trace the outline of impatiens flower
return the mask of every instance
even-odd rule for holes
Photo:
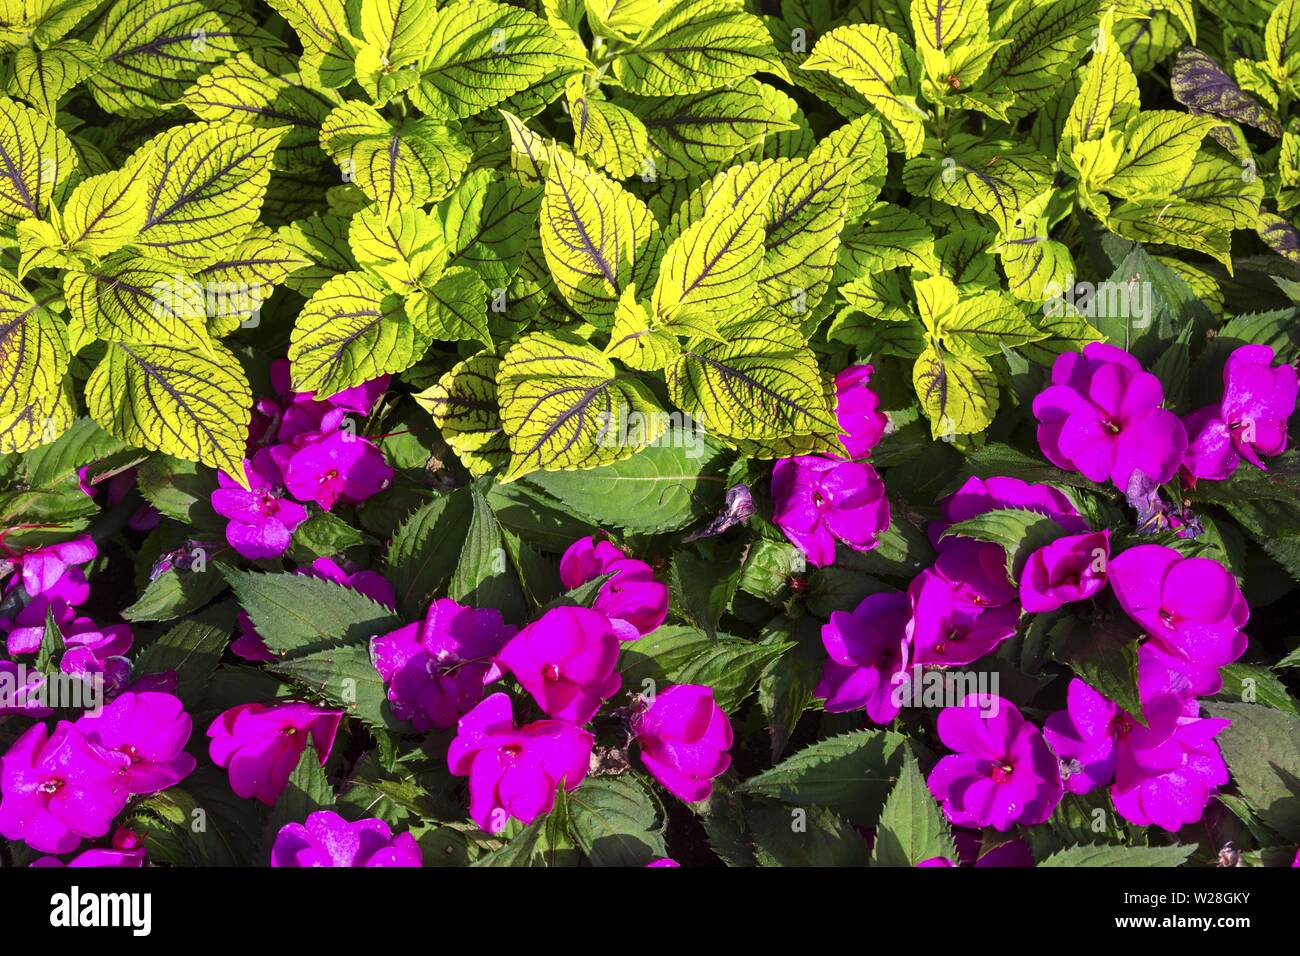
[[[207,734],[211,739],[209,753],[214,763],[229,770],[231,788],[241,798],[253,797],[272,807],[286,786],[306,747],[309,733],[322,767],[328,758],[342,715],[342,711],[326,710],[307,703],[286,702],[270,704],[252,703],[239,705],[223,712],[208,728]]]
[[[391,483],[393,472],[380,450],[366,438],[344,431],[336,431],[308,441],[292,453],[285,470],[285,484],[291,494],[300,501],[312,501],[329,511],[336,502],[355,503],[363,501],[380,492]]]
[[[333,811],[319,811],[308,815],[304,824],[290,823],[281,828],[274,841],[271,853],[271,867],[419,867],[423,865],[419,846],[409,832],[394,837],[388,824],[377,817],[349,822]]]
[[[42,718],[54,713],[54,709],[43,706],[43,689],[46,683],[46,677],[38,671],[9,661],[0,660],[0,717],[8,715],[22,715],[34,718]]]
[[[1185,557],[1174,549],[1157,545],[1138,545],[1110,559],[1109,582],[1123,610],[1149,635],[1151,647],[1186,674],[1196,695],[1215,694],[1223,684],[1218,669],[1238,659],[1246,650],[1247,638],[1242,631],[1250,612],[1234,577],[1221,564],[1209,558]]]
[[[458,722],[458,733],[448,749],[448,766],[453,775],[469,777],[470,817],[488,833],[500,833],[510,816],[526,824],[553,808],[557,786],[563,785],[567,792],[575,789],[587,775],[594,739],[590,733],[566,721],[542,720],[515,728],[509,697],[501,692],[486,698]]]
[[[1062,784],[1057,762],[1038,728],[1025,720],[1013,703],[990,695],[969,695],[959,706],[945,708],[938,717],[938,734],[944,744],[957,753],[940,759],[928,777],[929,790],[941,804],[949,821],[959,826],[990,827],[1005,831],[1018,824],[1039,824],[1048,819],[1062,797]]]
[[[670,858],[665,857],[663,858],[657,858],[644,865],[647,868],[675,868],[680,867],[680,864]]]
[[[219,488],[211,494],[212,507],[218,514],[229,519],[226,529],[226,539],[240,555],[250,560],[275,558],[283,555],[290,545],[293,531],[307,518],[306,509],[300,504],[284,498],[265,475],[265,468],[255,468],[252,462],[245,461],[245,473],[251,490],[246,490],[223,473],[218,473]]]
[[[391,375],[384,375],[336,393],[323,400],[336,407],[362,415],[369,415],[378,400],[386,390],[391,380]]]
[[[1019,589],[1020,602],[1025,612],[1036,613],[1051,611],[1067,603],[1087,599],[1105,587],[1107,563],[1109,559],[1109,531],[1103,531],[1062,537],[1034,551],[1028,559],[1021,573]]]
[[[497,657],[498,662],[512,673],[549,716],[583,725],[592,718],[603,702],[618,692],[623,679],[616,669],[621,635],[614,622],[599,612],[587,608],[563,606],[551,609],[518,632],[502,649]]]
[[[912,610],[911,635],[913,663],[917,665],[961,665],[970,663],[988,654],[1014,633],[1020,616],[1020,607],[1001,567],[989,570],[987,561],[979,558],[983,549],[963,549],[953,553],[970,556],[959,564],[952,562],[961,571],[960,575],[948,567],[950,578],[939,565],[922,571],[909,584],[908,595]],[[991,600],[1003,589],[1012,594],[1013,598],[996,604]],[[1002,550],[994,546],[1000,564]]]
[[[128,773],[129,759],[124,754],[107,752],[92,743],[72,724],[61,720],[51,736],[44,724],[35,724],[14,742],[0,761],[0,834],[10,840],[22,840],[38,852],[60,854],[75,850],[83,840],[105,835],[129,798]]]
[[[906,680],[909,653],[907,631],[912,609],[906,594],[899,592],[880,592],[865,597],[853,612],[832,611],[829,622],[821,629],[822,640],[829,657],[814,695],[826,698],[825,710],[832,713],[863,709],[874,723],[887,724],[900,711],[893,692],[898,683]]]
[[[1078,471],[1094,482],[1112,481],[1121,491],[1126,489],[1132,472],[1138,469],[1158,484],[1169,480],[1177,471],[1187,444],[1187,435],[1177,415],[1161,407],[1164,397],[1159,378],[1143,370],[1137,360],[1127,352],[1109,344],[1092,342],[1081,352],[1065,352],[1058,356],[1052,368],[1051,385],[1035,397],[1032,410],[1038,422],[1038,441],[1045,456],[1059,467]]]
[[[1028,844],[1023,839],[1011,839],[985,850],[980,834],[958,829],[953,835],[953,841],[957,852],[959,864],[963,866],[988,867],[994,868],[1033,867],[1035,863]]]
[[[1067,532],[1080,533],[1087,531],[1087,525],[1068,498],[1059,490],[1048,485],[1029,483],[1019,479],[1001,476],[984,479],[970,476],[958,490],[939,501],[940,518],[927,524],[927,534],[940,551],[966,540],[955,536],[943,539],[942,534],[953,524],[965,521],[994,510],[1013,509],[1030,510],[1051,518]]]
[[[773,520],[791,542],[803,551],[808,561],[817,566],[834,564],[836,540],[858,551],[868,550],[877,546],[877,539],[889,526],[889,504],[880,478],[870,465],[854,462],[842,462],[815,456],[800,456],[778,460],[774,467],[772,476]]]
[[[494,657],[515,632],[515,627],[505,624],[495,608],[471,609],[445,597],[431,603],[423,620],[371,639],[372,661],[388,687],[387,695],[396,717],[411,721],[417,731],[448,728],[483,699],[483,683]]]
[[[571,590],[593,579],[608,574],[615,575],[605,583],[592,607],[610,618],[625,621],[633,627],[640,637],[660,627],[666,618],[669,604],[669,591],[666,585],[654,580],[654,571],[649,564],[626,555],[622,550],[605,540],[597,541],[589,536],[576,540],[565,552],[560,561],[560,577],[565,588]]]
[[[879,397],[867,386],[874,368],[870,365],[854,365],[841,370],[835,377],[837,419],[844,433],[840,435],[841,441],[851,459],[860,459],[868,456],[871,450],[880,440],[888,424],[888,419],[879,409]]]
[[[128,788],[132,794],[150,794],[166,789],[187,777],[195,768],[196,760],[183,749],[191,734],[192,722],[179,699],[172,694],[153,692],[124,692],[98,714],[80,717],[76,724],[88,740],[108,751],[120,753],[128,757]]]
[[[1066,789],[1081,794],[1112,781],[1111,798],[1117,812],[1131,823],[1144,826],[1153,824],[1171,831],[1200,820],[1213,794],[1229,780],[1226,766],[1213,738],[1231,721],[1199,717],[1199,706],[1179,674],[1143,648],[1140,652],[1139,682],[1145,726],[1079,679],[1072,680],[1068,693],[1068,710],[1050,716],[1043,731],[1066,768]]]
[[[17,558],[21,571],[20,580],[28,596],[35,597],[59,586],[71,572],[77,571],[73,579],[79,591],[85,587],[85,578],[75,566],[87,564],[97,556],[97,547],[89,535],[80,535],[68,541],[43,546],[26,552]],[[85,600],[85,594],[80,594],[81,600],[67,600],[68,604],[78,604]]]
[[[1221,480],[1231,476],[1241,456],[1260,468],[1265,468],[1260,456],[1280,455],[1287,445],[1287,422],[1295,409],[1298,389],[1296,368],[1286,363],[1273,368],[1274,350],[1268,345],[1245,345],[1234,350],[1225,364],[1223,372],[1224,392],[1220,404],[1196,410],[1184,420],[1190,440],[1182,465],[1193,478]]]
[[[137,834],[127,828],[119,827],[113,835],[111,847],[87,849],[66,862],[52,856],[41,857],[31,863],[29,867],[38,868],[58,867],[79,868],[139,868],[145,865],[146,849]]]
[[[642,698],[638,698],[638,708],[632,717],[631,728],[641,748],[641,758],[647,769],[666,789],[685,802],[695,802],[706,799],[712,793],[712,779],[726,771],[731,762],[729,751],[733,741],[733,733],[727,716],[715,702],[711,688],[698,685],[675,685],[660,691],[646,707]]]

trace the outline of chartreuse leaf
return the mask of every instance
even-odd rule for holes
[[[118,170],[89,177],[76,185],[64,204],[60,217],[63,246],[70,253],[100,257],[135,241],[145,222],[153,172],[150,166],[153,151],[143,150],[134,155]]]
[[[70,383],[66,379],[62,386],[49,393],[23,396],[21,406],[11,413],[0,416],[0,454],[21,453],[55,441],[70,427],[76,416],[75,405]]]
[[[300,66],[305,79],[318,81],[318,85],[328,89],[338,89],[353,79],[356,52],[361,43],[360,4],[350,3],[346,0],[267,0],[268,4],[288,22],[298,36],[303,48]]]
[[[579,75],[570,78],[566,86],[566,100],[574,131],[574,152],[599,166],[617,179],[624,179],[645,169],[651,155],[648,131],[643,120],[630,110],[601,98],[597,92],[588,89],[585,78]]]
[[[1000,258],[1010,292],[1019,299],[1035,303],[1063,294],[1074,274],[1074,262],[1068,247],[1063,243],[1050,238],[1047,208],[1052,193],[1046,192],[1022,206],[1008,229],[1004,230],[993,248]]]
[[[412,322],[427,338],[443,341],[479,341],[490,349],[493,345],[487,318],[488,290],[482,278],[473,270],[462,267],[454,267],[445,271],[440,278],[427,289],[419,288],[406,297],[405,309]]]
[[[1052,161],[1028,145],[1002,141],[984,142],[973,136],[960,134],[950,137],[947,151],[941,155],[929,155],[909,161],[904,170],[903,183],[912,194],[927,196],[949,205],[985,214],[1002,230],[1009,228],[1021,206],[1050,187],[1054,170]]]
[[[64,276],[64,293],[70,310],[92,337],[131,344],[205,345],[208,339],[204,290],[200,283],[169,263],[140,256],[128,250],[110,256],[97,266],[88,266],[86,271],[70,270]]]
[[[430,414],[442,435],[471,474],[478,477],[504,466],[510,455],[509,443],[503,429],[498,407],[496,379],[502,362],[498,356],[484,352],[458,363],[442,376],[437,383],[414,396],[416,402]]]
[[[948,826],[920,771],[914,756],[905,752],[902,768],[880,816],[872,858],[873,865],[913,867],[926,860],[940,857],[956,863],[956,853]]]
[[[618,359],[631,368],[644,371],[653,371],[665,368],[681,352],[676,333],[656,326],[648,309],[635,300],[635,287],[631,286],[625,291],[618,304],[605,354]]]
[[[1112,16],[1103,15],[1097,36],[1096,51],[1084,72],[1080,88],[1071,106],[1060,141],[1060,154],[1067,157],[1076,143],[1099,139],[1112,128],[1123,129],[1139,110],[1139,98],[1136,76],[1112,32]]]
[[[444,236],[449,252],[449,264],[469,267],[478,272],[491,287],[504,287],[515,274],[529,247],[536,245],[538,212],[542,191],[538,186],[526,186],[487,169],[477,169],[470,172],[438,206]]]
[[[886,143],[879,118],[871,114],[864,114],[822,138],[808,156],[811,164],[827,163],[845,166],[848,183],[844,212],[846,221],[855,221],[873,205],[883,186],[887,169]]]
[[[285,280],[288,287],[307,296],[314,294],[326,281],[339,275],[358,270],[359,266],[353,257],[348,240],[350,219],[328,213],[296,221],[277,230],[277,236],[311,261],[311,265]]]
[[[933,337],[953,351],[979,356],[999,355],[1003,348],[1014,348],[1042,337],[1041,332],[1024,315],[1018,302],[1004,293],[988,291],[960,297],[957,287],[947,277],[937,276],[918,281],[914,285],[922,320]]]
[[[196,123],[172,128],[151,141],[153,152],[147,168],[146,216],[136,243],[150,254],[194,269],[211,263],[240,240],[257,220],[270,177],[273,153],[286,129],[265,129],[227,124]]]
[[[355,70],[358,81],[375,102],[384,102],[400,91],[414,86],[419,81],[415,66],[433,49],[431,42],[436,26],[435,0],[373,0],[360,5],[361,32],[364,41],[356,53]]]
[[[917,53],[929,79],[943,87],[949,86],[949,76],[958,76],[959,86],[965,86],[976,77],[959,67],[960,63],[969,62],[970,55],[959,60],[958,53],[980,47],[986,59],[997,49],[985,43],[989,33],[989,14],[987,0],[916,0],[910,7],[911,20]]]
[[[0,51],[7,52],[21,48],[46,49],[72,30],[100,4],[91,0],[38,0],[33,2],[7,4],[3,27],[0,31]]]
[[[194,275],[202,287],[210,331],[219,336],[231,333],[239,324],[252,321],[276,287],[294,273],[313,265],[310,260],[265,225],[258,223],[253,226],[230,252]]]
[[[913,368],[913,384],[923,410],[930,420],[932,436],[937,437],[980,433],[991,423],[998,406],[998,387],[996,375],[985,359],[973,354],[957,354],[943,347],[932,344],[926,347],[917,358]]]
[[[501,418],[511,451],[510,466],[504,480],[511,481],[534,471],[559,468],[582,469],[608,464],[630,456],[663,433],[664,414],[647,388],[637,380],[619,371],[612,362],[589,344],[565,333],[535,333],[525,336],[507,352],[498,372],[497,383]],[[624,434],[635,425],[642,443],[624,441]]]
[[[1212,217],[1217,215],[1225,230],[1255,228],[1265,193],[1263,177],[1246,175],[1243,167],[1217,153],[1202,150],[1197,152],[1187,175],[1169,192],[1179,200],[1197,207]]]
[[[441,225],[434,216],[420,208],[404,209],[388,222],[377,206],[357,213],[352,217],[349,232],[349,243],[354,259],[367,272],[380,279],[387,288],[399,294],[405,295],[435,282],[443,272],[448,254]]]
[[[157,344],[130,344],[110,342],[106,354],[91,374],[84,390],[88,412],[107,432],[132,445],[207,464],[244,483],[243,459],[252,402],[251,390],[236,356],[214,342],[203,349]]]
[[[875,24],[856,24],[835,29],[819,38],[801,69],[824,71],[845,83],[868,100],[902,139],[905,155],[912,158],[921,152],[925,134],[923,123],[927,114],[916,100],[919,78],[919,66],[914,52],[894,32]]]
[[[1190,169],[1203,138],[1215,124],[1214,119],[1168,110],[1139,112],[1124,132],[1124,148],[1115,168],[1103,185],[1104,190],[1116,196],[1132,199],[1166,195],[1170,183],[1181,181]]]
[[[492,107],[543,79],[560,67],[579,68],[580,64],[567,46],[545,21],[523,9],[487,0],[458,0],[433,13],[431,31],[417,86],[409,92],[414,105],[427,115],[446,120],[471,116]]]
[[[198,75],[249,45],[266,43],[250,14],[233,0],[117,0],[100,19],[90,43],[97,51],[101,66],[88,77],[88,86],[97,103],[106,111],[120,116],[144,118],[162,114],[176,102]]]
[[[816,359],[796,329],[758,314],[719,325],[719,340],[698,338],[686,342],[681,354],[665,372],[670,396],[675,404],[705,426],[709,432],[735,439],[772,439],[839,430],[833,413],[828,404]]]
[[[469,164],[470,150],[446,125],[429,118],[408,118],[395,127],[374,107],[358,101],[349,101],[330,112],[321,128],[321,144],[339,166],[347,181],[353,181],[369,199],[378,202],[387,220],[406,207],[425,205],[446,195]]]
[[[737,313],[752,296],[754,278],[763,265],[765,222],[757,210],[744,212],[724,207],[689,226],[670,244],[663,257],[652,297],[654,316],[662,324],[679,326],[684,332],[694,328],[711,329],[718,318]]]
[[[1012,41],[998,50],[978,85],[979,89],[995,95],[1011,94],[1014,104],[1007,112],[1011,118],[1023,116],[1052,99],[1086,53],[1097,29],[1099,0],[1050,0],[1050,2],[1025,5],[1015,19],[1013,28],[1006,35]]]
[[[658,17],[629,47],[614,54],[614,76],[630,93],[657,96],[688,94],[716,88],[761,70],[782,75],[784,71],[777,59],[770,35],[759,18],[726,0],[678,0],[662,7]]]
[[[0,422],[20,413],[31,405],[55,398],[61,394],[63,379],[70,361],[66,328],[63,322],[35,300],[23,286],[7,274],[0,272]]]
[[[76,154],[68,137],[39,111],[6,97],[0,97],[0,219],[18,220],[42,217],[56,185],[64,181],[77,167]]]
[[[23,45],[14,55],[13,72],[8,85],[8,92],[22,99],[51,119],[55,117],[60,99],[99,67],[96,51],[87,43],[74,39],[64,39],[46,49]]]
[[[866,213],[862,222],[845,230],[837,255],[837,268],[846,276],[865,276],[901,267],[918,270],[929,275],[940,272],[940,263],[935,253],[935,237],[932,228],[922,217],[907,209],[893,204],[881,202],[874,205]]]
[[[654,266],[659,243],[658,226],[645,204],[608,178],[584,168],[563,154],[556,154],[547,177],[540,215],[541,247],[557,288],[574,309],[588,320],[607,324],[624,289],[633,284],[644,288]]]
[[[348,273],[329,280],[308,301],[299,314],[291,336],[288,355],[292,365],[292,378],[295,391],[310,391],[323,398],[382,375],[402,371],[418,361],[431,343],[418,324],[408,317],[398,296],[384,291],[362,273]]]
[[[850,163],[794,160],[779,161],[779,170],[767,199],[763,262],[759,277],[758,300],[768,307],[798,322],[817,305],[828,287],[834,270],[848,193]]]
[[[1267,67],[1279,86],[1285,87],[1293,96],[1300,91],[1300,11],[1295,0],[1281,0],[1273,10],[1265,26],[1264,41]]]

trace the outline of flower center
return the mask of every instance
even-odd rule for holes
[[[1107,417],[1102,419],[1102,424],[1104,428],[1112,434],[1118,434],[1121,430],[1121,425],[1117,420]]]
[[[1175,615],[1170,611],[1166,609],[1161,609],[1159,613],[1159,618],[1164,626],[1171,629],[1174,627]]]
[[[1001,784],[1007,782],[1011,777],[1014,771],[1014,766],[1009,762],[1004,760],[1002,763],[996,764],[992,767],[990,774],[991,779],[996,783]]]
[[[337,480],[339,476],[337,469],[332,469],[322,474],[319,480],[319,484],[326,484]]]
[[[522,753],[522,747],[518,744],[512,743],[499,746],[499,755],[505,759],[512,761]]]
[[[38,785],[37,790],[40,793],[49,796],[56,794],[64,786],[64,781],[56,778],[51,778],[43,781]]]
[[[1127,717],[1121,714],[1113,718],[1108,728],[1111,735],[1117,738],[1121,738],[1127,735],[1131,731],[1132,726]]]
[[[558,682],[561,675],[559,665],[552,663],[548,663],[542,667],[542,675],[547,682],[554,683]]]

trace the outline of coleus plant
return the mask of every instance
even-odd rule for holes
[[[0,19],[0,291],[0,588],[0,830],[4,863],[390,865],[449,863],[1012,864],[1290,863],[1300,840],[1293,788],[1300,771],[1300,716],[1287,614],[1300,579],[1300,479],[1287,443],[1300,353],[1300,130],[1291,110],[1300,76],[1300,7],[1252,0],[851,2],[375,0],[16,2]],[[103,692],[97,708],[50,699],[69,677]]]

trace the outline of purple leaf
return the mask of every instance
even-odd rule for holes
[[[1272,136],[1281,136],[1282,128],[1277,116],[1273,111],[1240,88],[1234,79],[1225,72],[1214,59],[1196,47],[1186,46],[1179,51],[1171,77],[1172,92],[1176,100],[1197,115],[1210,115],[1233,120],[1255,127]]]
[[[727,489],[722,510],[704,526],[684,538],[684,543],[718,535],[749,518],[756,511],[750,490],[746,484],[736,484]]]

